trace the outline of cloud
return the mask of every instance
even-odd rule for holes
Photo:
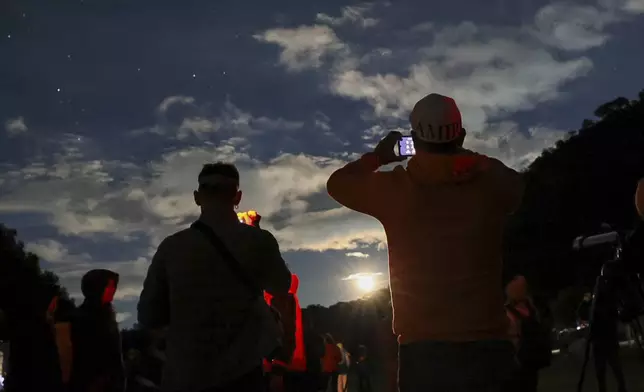
[[[573,51],[582,51],[603,45],[610,37],[608,33],[603,30],[610,24],[619,21],[617,15],[590,5],[578,5],[566,3],[555,3],[541,8],[535,17],[534,34],[545,43],[564,50]]]
[[[366,254],[361,252],[350,252],[345,254],[347,257],[362,258],[368,258],[370,254]]]
[[[131,318],[132,316],[133,315],[129,312],[122,312],[116,314],[116,321],[119,323],[121,323]]]
[[[385,243],[385,234],[380,223],[373,218],[347,209],[343,207],[315,212],[309,212],[296,215],[287,221],[285,226],[273,231],[280,242],[281,247],[288,250],[311,250],[318,251],[355,249],[367,244],[375,244],[382,247]]]
[[[292,29],[280,28],[268,30],[260,34],[253,35],[255,39],[261,42],[271,43],[279,45],[282,49],[280,56],[280,62],[292,71],[301,71],[308,68],[317,68],[322,66],[324,60],[329,53],[338,52],[346,49],[345,44],[341,42],[335,33],[329,26],[323,25],[316,25],[312,26],[302,26]]]
[[[194,104],[195,100],[193,97],[183,96],[169,96],[164,99],[159,105],[157,109],[161,114],[165,113],[173,106],[179,104],[185,105],[189,105]]]
[[[336,26],[351,23],[349,24],[354,24],[364,28],[372,27],[378,24],[379,20],[372,18],[366,17],[363,15],[373,8],[373,4],[364,4],[362,5],[343,7],[339,17],[333,17],[323,13],[318,13],[315,19],[319,22]]]
[[[644,13],[644,0],[607,0],[611,5],[617,1],[620,6],[622,11],[629,13],[636,14],[640,14]]]
[[[198,214],[198,208],[194,203],[192,193],[196,185],[196,176],[204,163],[221,160],[235,163],[241,172],[241,186],[244,192],[241,208],[260,210],[264,218],[265,227],[273,229],[284,250],[306,249],[311,250],[339,249],[355,247],[358,240],[381,242],[384,236],[378,222],[343,209],[307,213],[310,206],[308,198],[321,194],[325,196],[325,183],[333,171],[345,164],[345,160],[302,154],[280,154],[266,162],[253,158],[243,149],[225,140],[217,145],[207,142],[198,147],[186,147],[167,152],[145,166],[123,161],[94,160],[75,149],[56,155],[49,161],[35,161],[23,167],[17,167],[0,176],[3,181],[0,197],[0,213],[13,213],[26,212],[41,214],[60,234],[86,238],[106,235],[120,241],[130,241],[141,236],[147,237],[152,248],[164,237],[181,228]],[[53,261],[63,258],[65,254],[52,242],[34,244],[42,252],[56,254]]]
[[[238,107],[227,98],[218,112],[213,112],[210,104],[199,104],[193,97],[181,96],[173,96],[164,99],[157,109],[159,123],[147,128],[135,130],[130,133],[135,136],[140,136],[149,134],[166,135],[175,135],[178,140],[183,141],[192,138],[203,140],[209,139],[216,132],[220,138],[245,137],[271,131],[290,131],[299,129],[304,126],[304,121],[291,121],[280,117],[274,118],[263,116],[256,116]]]
[[[40,259],[53,263],[57,263],[69,261],[69,254],[67,248],[60,242],[50,239],[44,239],[39,241],[26,244],[26,250],[39,256]]]
[[[500,159],[510,166],[518,170],[524,169],[542,153],[542,151],[553,146],[556,142],[566,137],[566,132],[559,129],[555,129],[543,126],[537,126],[531,127],[525,132],[520,131],[519,126],[516,122],[510,121],[504,121],[490,124],[483,133],[475,133],[466,138],[465,147],[490,156],[494,156]]]
[[[407,115],[417,101],[431,91],[453,97],[458,103],[471,139],[468,144],[505,161],[515,167],[523,167],[546,147],[564,137],[564,133],[550,127],[535,126],[521,131],[516,125],[509,126],[508,118],[515,113],[531,110],[542,103],[565,98],[564,88],[569,82],[588,75],[593,67],[592,61],[580,52],[603,44],[609,37],[605,27],[621,19],[614,9],[555,3],[539,9],[532,24],[515,27],[488,26],[465,22],[455,25],[424,24],[406,31],[392,32],[389,37],[417,35],[419,41],[404,39],[385,48],[380,45],[372,47],[342,41],[330,27],[320,30],[320,26],[301,26],[295,29],[271,29],[258,36],[279,36],[281,39],[263,40],[281,47],[281,63],[289,70],[317,69],[326,79],[329,94],[366,103],[372,110],[363,114],[363,118],[374,123],[362,136],[370,147],[389,129],[408,129]],[[321,61],[295,61],[308,56],[309,48],[301,43],[318,32],[327,44],[316,46],[315,59],[328,58],[329,66],[324,68]],[[563,57],[558,54],[558,50],[570,51],[571,55]]]
[[[5,129],[9,136],[16,136],[27,132],[28,128],[25,123],[24,118],[21,116],[16,118],[10,119],[5,122]]]
[[[383,275],[383,273],[355,273],[341,279],[344,281],[348,281],[359,280],[361,279],[374,277]]]

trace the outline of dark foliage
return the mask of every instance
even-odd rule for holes
[[[7,319],[12,315],[17,318],[45,311],[49,302],[53,296],[59,296],[59,308],[69,310],[74,307],[73,301],[65,288],[61,286],[58,276],[50,271],[44,271],[40,269],[38,255],[25,251],[23,243],[17,240],[15,230],[9,229],[0,224],[0,310],[3,314],[0,318],[0,339],[8,339]]]
[[[606,223],[618,229],[632,229],[637,219],[633,200],[638,179],[644,177],[644,100],[629,101],[624,98],[619,98],[599,107],[595,114],[601,116],[601,120],[577,132],[571,133],[567,140],[558,142],[554,148],[545,151],[525,172],[527,187],[522,207],[515,216],[507,232],[506,251],[506,265],[509,274],[519,272],[526,274],[530,279],[534,288],[545,296],[552,297],[559,290],[573,284],[589,285],[597,272],[598,264],[611,254],[604,252],[571,252],[571,245],[575,236],[602,232],[601,224]]]

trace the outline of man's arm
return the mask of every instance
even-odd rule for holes
[[[366,153],[358,160],[349,163],[332,174],[327,182],[327,190],[330,196],[340,204],[350,209],[366,214],[373,215],[378,208],[378,195],[383,192],[379,188],[379,176],[382,174],[375,171],[380,167],[379,157],[374,153]]]
[[[69,382],[71,377],[73,360],[73,350],[71,332],[71,322],[61,322],[54,324],[55,339],[58,352],[61,371],[61,379],[66,386]]]
[[[260,229],[263,237],[263,245],[259,256],[262,261],[258,268],[260,284],[265,291],[274,296],[278,296],[287,294],[290,288],[291,282],[291,273],[282,257],[277,241],[271,233],[265,230]]]
[[[153,258],[146,277],[144,283],[143,289],[141,293],[137,309],[138,315],[138,322],[145,327],[151,329],[161,328],[165,326],[169,323],[169,288],[168,279],[165,262],[165,257],[169,248],[165,240],[160,244],[156,253]]]

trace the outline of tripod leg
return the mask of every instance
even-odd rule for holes
[[[607,390],[606,376],[607,366],[608,357],[607,348],[603,347],[600,347],[596,344],[593,350],[594,359],[596,376],[598,387],[598,392],[606,392]],[[604,343],[600,343],[603,345]]]
[[[611,368],[616,379],[618,386],[618,392],[626,392],[626,384],[624,375],[619,354],[619,343],[616,342],[614,347],[607,355],[606,359],[608,364]],[[605,382],[605,370],[606,365],[604,365],[604,384]]]
[[[577,392],[582,392],[583,390],[583,385],[586,371],[590,356],[591,342],[590,338],[586,338],[586,343],[583,363],[577,387]]]

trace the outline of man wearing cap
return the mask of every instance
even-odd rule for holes
[[[281,255],[277,241],[270,232],[240,222],[235,211],[241,200],[242,193],[239,189],[239,173],[234,165],[223,163],[206,164],[198,176],[199,188],[194,193],[195,202],[201,209],[200,222],[163,240],[151,262],[138,305],[138,321],[144,327],[154,330],[167,327],[166,342],[166,363],[163,370],[161,390],[172,392],[207,392],[259,391],[264,388],[262,360],[260,337],[265,329],[262,325],[250,325],[261,316],[253,314],[257,304],[265,304],[260,291],[251,290],[247,281],[252,280],[255,287],[276,296],[287,295],[291,282],[291,275]],[[242,278],[240,270],[245,271],[247,280]],[[219,246],[215,246],[216,238],[220,241]]]
[[[513,347],[508,338],[508,322],[505,314],[502,287],[502,238],[507,219],[520,205],[523,189],[521,176],[496,160],[462,148],[465,135],[459,110],[454,99],[431,93],[416,104],[410,116],[411,132],[417,154],[410,159],[406,168],[399,166],[390,171],[377,171],[381,166],[405,160],[395,154],[394,148],[402,136],[399,132],[391,132],[370,152],[333,173],[327,183],[328,193],[339,203],[353,210],[376,217],[384,227],[388,240],[390,281],[394,314],[394,332],[399,336],[399,386],[401,392],[432,391],[495,391],[512,369]]]

